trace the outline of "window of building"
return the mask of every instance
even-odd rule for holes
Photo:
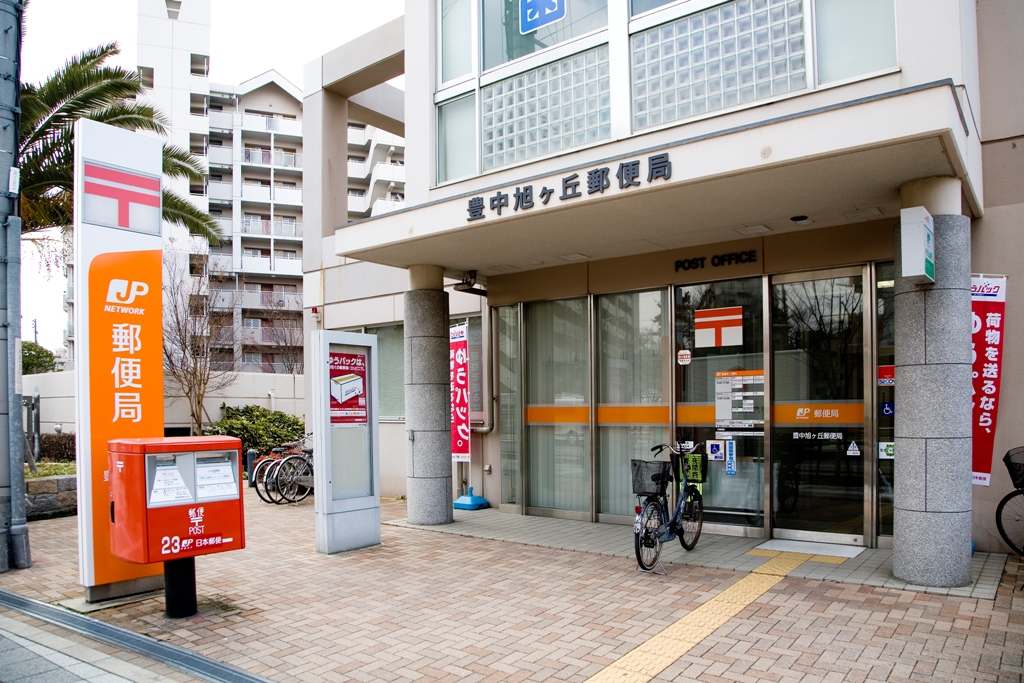
[[[607,0],[565,0],[565,10],[563,18],[525,34],[520,33],[520,0],[483,0],[483,43],[484,69],[488,69],[607,26]]]
[[[177,20],[179,15],[182,2],[179,0],[165,0],[166,11],[169,19],[173,20]]]
[[[367,328],[366,333],[377,335],[378,345],[378,375],[379,409],[381,417],[387,419],[403,419],[405,414],[404,397],[404,325],[393,325],[383,327]]]
[[[253,352],[245,352],[243,362],[247,364],[252,364],[257,365],[262,364],[263,358],[261,353]]]
[[[297,260],[297,250],[275,250],[275,257],[279,259],[286,260]]]
[[[250,248],[243,248],[243,257],[252,258],[269,258],[269,251],[265,250]]]
[[[354,189],[350,188],[347,193],[348,196],[355,197],[365,197],[365,191],[361,189]]]
[[[485,170],[611,137],[611,119],[608,45],[598,47],[485,87],[481,89],[483,149],[483,166]],[[467,127],[457,133],[473,132],[473,127]]]
[[[248,329],[260,329],[262,326],[262,320],[258,318],[243,318],[243,328]]]
[[[829,83],[897,66],[895,11],[893,0],[860,0],[853,2],[842,0],[816,0],[815,7],[818,83]]]
[[[365,157],[348,155],[347,162],[358,163],[365,163]]]
[[[519,315],[517,306],[505,306],[498,309],[497,337],[498,351],[496,362],[498,366],[498,420],[500,439],[501,471],[501,503],[517,505],[521,503],[521,472],[520,463],[522,416],[520,389]]]
[[[677,1],[678,0],[631,0],[631,12],[634,16]]]
[[[151,89],[154,87],[154,68],[152,67],[139,66],[138,69],[142,88]]]
[[[441,0],[441,81],[445,82],[469,74],[472,69],[472,20],[471,16],[472,0]]]
[[[805,30],[802,1],[770,2],[766,0],[736,0],[638,33],[631,36],[633,107],[633,128],[639,130],[807,88]]]
[[[438,106],[438,183],[476,174],[476,119],[475,96],[469,95]]]
[[[192,75],[203,76],[208,76],[209,70],[209,56],[200,54],[191,54],[190,63],[190,72]]]

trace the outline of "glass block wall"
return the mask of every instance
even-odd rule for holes
[[[633,130],[639,130],[770,97],[807,87],[805,32],[802,0],[737,0],[661,25],[631,36],[633,111]]]
[[[482,88],[483,169],[485,170],[611,137],[611,125],[608,47],[603,45]]]

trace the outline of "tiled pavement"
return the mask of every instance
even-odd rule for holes
[[[199,559],[197,566],[201,612],[191,620],[173,621],[163,618],[160,598],[93,613],[100,619],[182,646],[278,681],[458,681],[584,680],[600,672],[748,576],[729,569],[671,563],[666,577],[635,572],[629,529],[618,528],[621,550],[609,539],[606,555],[385,525],[382,546],[333,556],[314,553],[312,501],[296,507],[270,507],[247,492],[247,549]],[[788,575],[659,672],[654,681],[1024,681],[1024,571],[1017,557],[1007,562],[995,600],[921,593]],[[78,595],[74,518],[31,523],[34,568],[0,574],[0,587],[51,603]],[[707,535],[697,549],[740,557],[752,567],[766,558],[712,543]],[[385,520],[405,518],[404,504],[384,505]],[[586,532],[597,540],[605,528],[590,524]]]
[[[456,524],[420,528],[433,531],[580,552],[603,554],[626,558],[634,557],[631,529],[627,527],[532,516],[510,515],[490,509],[475,511],[455,510]],[[838,565],[815,563],[801,565],[789,576],[924,592],[942,595],[991,599],[995,597],[1006,559],[1002,554],[976,553],[972,560],[972,585],[961,588],[936,588],[911,585],[892,576],[891,549],[865,549],[861,554]],[[748,572],[764,563],[769,558],[748,553],[764,541],[760,539],[704,534],[693,551],[686,551],[676,542],[663,545],[662,562]],[[387,522],[397,526],[412,527],[403,519]]]
[[[0,682],[5,683],[116,683],[178,681],[194,681],[195,679],[138,655],[98,642],[14,611],[0,608]]]

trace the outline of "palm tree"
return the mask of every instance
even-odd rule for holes
[[[55,227],[67,228],[73,221],[73,124],[77,119],[85,118],[130,130],[139,130],[162,134],[166,132],[167,119],[153,107],[137,103],[135,98],[145,94],[139,74],[119,67],[104,66],[106,61],[120,52],[117,43],[109,43],[72,58],[45,81],[37,85],[21,84],[20,156],[21,178],[21,212],[24,233]],[[165,188],[162,200],[164,220],[187,229],[191,234],[204,237],[213,242],[221,242],[221,233],[217,223],[185,198]],[[170,177],[200,182],[204,176],[202,163],[187,150],[165,144],[163,150],[163,173]]]

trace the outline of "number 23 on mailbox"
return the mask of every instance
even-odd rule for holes
[[[240,479],[241,441],[232,437],[199,437],[117,439],[108,442],[108,468],[110,498],[111,552],[125,561],[146,564],[244,548],[244,521]]]

